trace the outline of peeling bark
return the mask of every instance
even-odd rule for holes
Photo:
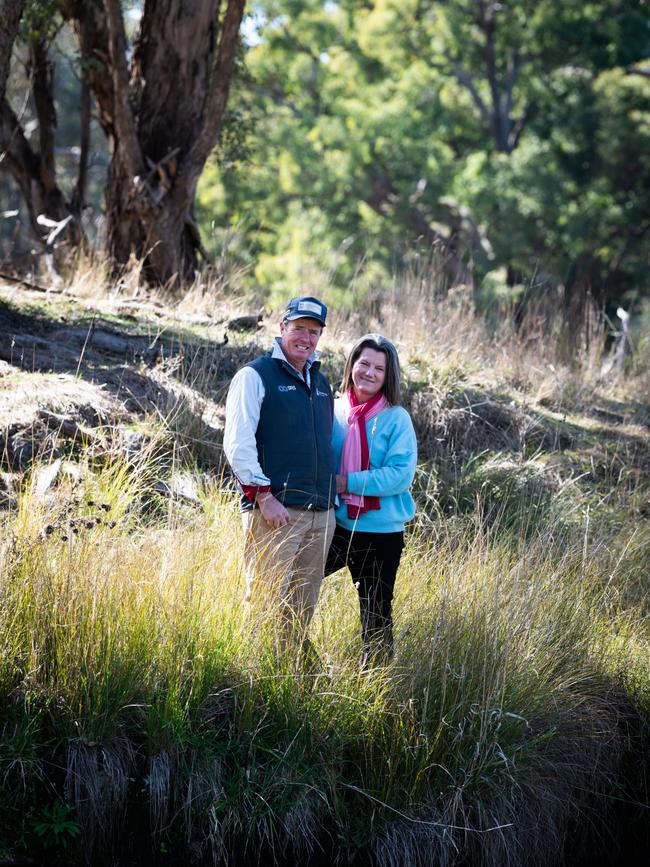
[[[18,31],[20,21],[25,5],[25,0],[0,0],[0,100],[4,100],[7,80],[9,75],[12,50]]]
[[[199,0],[191,5],[177,0],[146,0],[129,67],[122,15],[118,0],[64,0],[64,14],[73,24],[83,56],[100,59],[92,65],[89,82],[100,109],[100,121],[113,148],[106,191],[106,248],[118,271],[135,257],[144,263],[144,279],[153,284],[177,284],[194,276],[201,256],[206,256],[192,213],[196,187],[202,169],[221,133],[238,42],[238,36],[245,0],[227,0],[220,20],[220,0]]]
[[[45,44],[37,41],[31,45],[35,101],[39,123],[40,150],[37,154],[25,136],[10,105],[0,98],[0,145],[6,152],[5,161],[18,183],[28,205],[32,227],[42,235],[38,215],[61,221],[71,210],[78,216],[83,206],[89,135],[88,86],[96,98],[100,120],[112,153],[106,189],[106,247],[117,271],[134,258],[144,263],[143,276],[152,284],[177,284],[194,276],[200,256],[207,257],[192,212],[198,178],[221,133],[233,70],[245,0],[196,0],[191,4],[178,0],[147,0],[130,62],[120,0],[61,0],[61,15],[73,26],[82,56],[82,145],[78,179],[72,202],[66,203],[56,184],[54,149],[55,116],[52,89],[52,68]],[[1,46],[13,44],[25,0],[0,0]],[[0,85],[5,81],[9,63],[0,68]]]

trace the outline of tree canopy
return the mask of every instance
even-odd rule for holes
[[[650,7],[642,0],[597,0],[585,3],[550,0],[256,0],[249,6],[241,45],[236,47],[244,0],[203,0],[192,13],[177,0],[146,3],[127,16],[115,0],[2,0],[23,21],[16,47],[27,75],[15,63],[3,109],[3,162],[23,191],[34,231],[45,232],[36,219],[41,212],[57,220],[83,208],[90,137],[102,129],[109,166],[105,181],[104,234],[112,260],[123,265],[133,254],[145,260],[155,283],[193,274],[203,259],[227,250],[243,268],[245,284],[263,293],[299,292],[306,284],[346,292],[352,283],[361,293],[421,261],[435,260],[441,286],[463,281],[475,286],[477,298],[510,300],[558,290],[569,309],[580,309],[589,293],[601,303],[633,303],[647,295],[650,239]],[[57,174],[55,122],[63,105],[79,130],[77,177],[72,183],[69,163]],[[56,72],[53,45],[60,44],[67,26],[65,48],[76,83]],[[31,87],[27,124],[18,122],[19,98]],[[6,78],[9,17],[0,48]]]
[[[253,118],[248,154],[238,163],[209,167],[198,194],[204,220],[240,227],[242,247],[254,266],[255,279],[264,287],[298,287],[306,280],[368,286],[431,245],[441,251],[448,278],[462,277],[471,265],[477,282],[514,296],[533,286],[565,286],[567,301],[591,291],[598,299],[635,297],[647,290],[649,187],[650,80],[640,72],[650,52],[650,16],[647,4],[604,1],[591,3],[394,0],[363,3],[276,0],[254,4],[255,29],[246,54],[250,80],[239,86],[236,104]]]

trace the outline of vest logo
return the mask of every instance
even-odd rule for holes
[[[320,391],[317,387],[316,391],[316,395],[320,397],[329,397],[329,394],[326,392]]]
[[[295,391],[298,389],[295,385],[278,385],[278,390],[283,393]]]

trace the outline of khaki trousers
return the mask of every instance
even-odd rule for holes
[[[287,507],[292,520],[282,528],[269,528],[258,509],[242,513],[245,536],[244,559],[247,584],[246,599],[256,611],[280,614],[288,631],[298,630],[302,635],[307,629],[317,602],[328,552],[335,527],[334,510],[324,511],[305,510]]]

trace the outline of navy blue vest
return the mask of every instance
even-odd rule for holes
[[[275,497],[286,506],[308,509],[326,510],[332,507],[336,493],[334,458],[331,444],[333,417],[333,399],[330,386],[326,378],[320,371],[320,362],[313,362],[310,368],[310,388],[296,370],[283,360],[271,358],[270,353],[257,359],[249,364],[261,377],[265,390],[256,437],[259,461],[264,473],[271,481],[271,490]],[[252,508],[250,501],[242,497],[242,509]]]

